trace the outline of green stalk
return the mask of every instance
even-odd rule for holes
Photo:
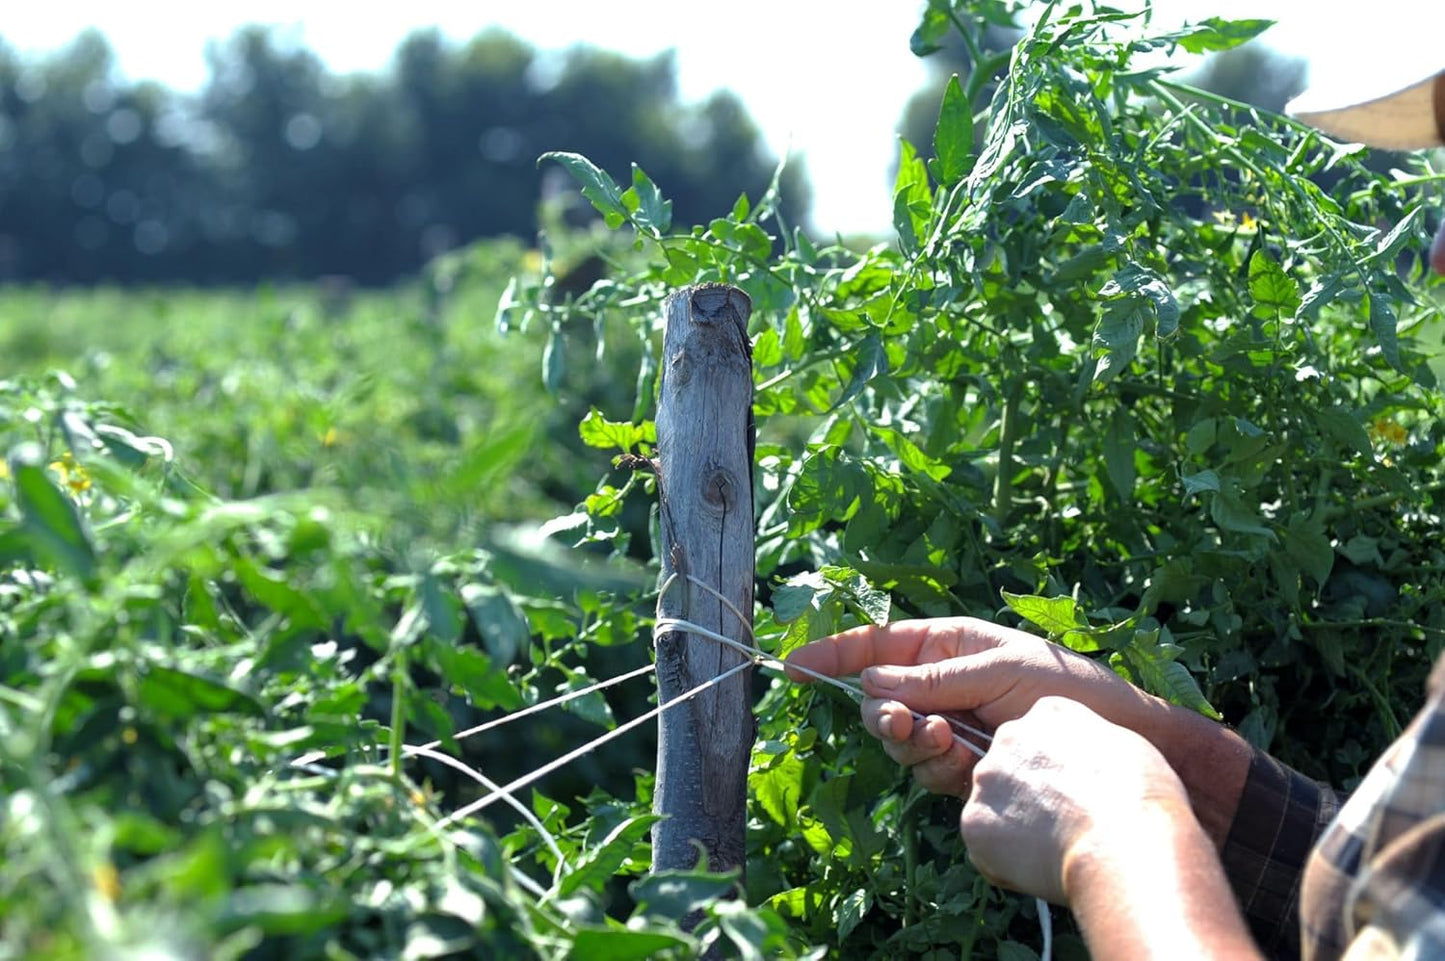
[[[993,517],[1001,529],[1005,525],[1012,505],[1012,478],[1014,471],[1014,453],[1018,432],[1018,410],[1023,386],[1021,379],[1013,379],[1006,385],[1001,414],[1001,420],[998,465],[993,498]]]
[[[404,711],[404,699],[406,688],[406,671],[407,663],[405,647],[397,646],[394,651],[394,655],[391,725],[389,746],[392,776],[395,781],[400,782],[402,775],[405,718]]]

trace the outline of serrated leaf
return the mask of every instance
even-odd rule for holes
[[[1344,410],[1332,408],[1315,411],[1311,414],[1321,432],[1346,449],[1367,458],[1372,456],[1372,446],[1367,431],[1352,414]]]
[[[1145,689],[1173,703],[1196,711],[1217,720],[1221,717],[1204,696],[1198,684],[1186,668],[1175,660],[1180,650],[1177,645],[1159,643],[1160,632],[1157,628],[1150,631],[1140,630],[1136,632],[1134,639],[1122,652]]]
[[[1255,305],[1251,313],[1262,319],[1275,319],[1283,317],[1292,317],[1302,304],[1297,283],[1286,275],[1278,263],[1265,250],[1258,250],[1250,257],[1248,283],[1250,295]]]
[[[579,926],[571,942],[571,948],[566,957],[572,961],[645,961],[661,956],[674,956],[676,952],[693,950],[693,943],[684,936],[655,930],[636,930],[623,927]]]
[[[905,253],[911,254],[918,251],[921,239],[926,233],[931,210],[932,198],[925,165],[917,156],[915,149],[907,140],[899,137],[900,151],[898,172],[894,186],[894,202],[893,225],[898,234],[900,246]]]
[[[1383,355],[1392,368],[1403,372],[1404,368],[1398,344],[1398,325],[1396,315],[1388,300],[1372,291],[1368,298],[1368,310],[1370,326],[1376,337]]]
[[[1283,535],[1283,546],[1290,559],[1321,586],[1327,580],[1333,567],[1335,554],[1329,539],[1322,533],[1320,522],[1298,515],[1292,518]]]
[[[842,407],[858,396],[874,378],[888,372],[887,356],[880,334],[874,330],[857,345],[852,376],[838,399],[830,409],[829,413]]]
[[[1244,19],[1236,20],[1217,17],[1211,17],[1174,35],[1176,42],[1188,52],[1197,54],[1212,51],[1228,50],[1249,41],[1273,25],[1274,21],[1266,19]]]
[[[1144,329],[1146,318],[1141,304],[1135,297],[1115,301],[1107,305],[1094,334],[1094,344],[1103,351],[1093,376],[1096,383],[1104,384],[1127,368],[1137,354],[1139,341]]]
[[[1193,474],[1180,476],[1187,496],[1204,492],[1218,492],[1221,488],[1221,481],[1218,475],[1214,470],[1206,469]]]
[[[952,29],[952,24],[946,11],[930,4],[921,15],[920,22],[910,37],[910,50],[916,57],[925,57],[941,49],[940,41],[948,35]]]
[[[635,162],[632,166],[632,184],[631,191],[637,199],[638,204],[633,221],[640,228],[644,228],[655,237],[663,235],[671,228],[672,202],[663,198],[660,189]]]
[[[738,886],[735,878],[703,871],[661,871],[633,881],[628,890],[639,912],[651,916],[675,920],[683,918],[695,911],[729,896]]]
[[[1103,439],[1105,469],[1111,483],[1125,503],[1129,503],[1133,500],[1136,477],[1135,452],[1137,445],[1137,430],[1133,418],[1125,408],[1119,408],[1111,419]]]
[[[1089,626],[1082,610],[1075,599],[1069,596],[1047,597],[1036,595],[1023,595],[1002,591],[1002,597],[1010,609],[1052,636]]]
[[[784,755],[767,769],[753,772],[749,777],[749,784],[753,796],[768,815],[783,828],[791,830],[796,821],[798,808],[801,799],[805,764],[797,756],[790,753]]]
[[[566,897],[582,889],[598,889],[615,875],[624,862],[631,857],[635,845],[647,835],[653,824],[661,819],[660,815],[647,814],[628,818],[618,825],[603,839],[602,843],[587,851],[582,861],[574,865],[571,873],[564,877],[559,886],[559,896]]]
[[[650,420],[637,424],[608,420],[597,408],[592,408],[579,424],[579,435],[584,443],[591,447],[607,450],[616,449],[625,453],[632,452],[636,446],[643,443],[656,444],[656,423]]]
[[[1220,490],[1215,493],[1212,499],[1210,511],[1211,516],[1220,528],[1233,532],[1265,537],[1272,541],[1276,538],[1274,532],[1265,525],[1257,513],[1242,503],[1236,495],[1227,490]]]
[[[933,146],[934,156],[933,175],[942,186],[950,187],[967,175],[973,163],[974,132],[972,108],[962,88],[958,77],[955,73],[946,85],[934,134]]]
[[[493,585],[474,583],[461,587],[461,597],[494,663],[501,665],[509,665],[530,640],[530,630],[526,620],[508,593]]]
[[[623,202],[621,189],[613,179],[584,156],[577,153],[555,151],[542,154],[538,161],[553,160],[559,162],[582,187],[581,192],[603,216],[608,227],[614,229],[627,221],[629,212]]]
[[[820,590],[828,590],[821,584],[821,579],[815,574],[796,575],[788,583],[774,587],[772,594],[773,615],[776,622],[782,624],[790,623],[798,619],[814,606],[814,599]]]

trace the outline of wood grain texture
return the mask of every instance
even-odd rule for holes
[[[680,290],[666,298],[662,377],[657,418],[657,458],[663,582],[675,573],[679,576],[659,602],[661,615],[682,618],[729,637],[749,642],[750,630],[713,595],[685,580],[691,574],[714,588],[751,620],[755,552],[752,480],[751,351],[746,329],[752,306],[746,294],[730,285],[710,284]],[[653,870],[692,868],[697,863],[696,841],[701,843],[713,870],[741,870],[745,863],[746,781],[754,730],[749,693],[751,671],[745,671],[660,718],[654,812],[665,815],[653,831]],[[673,631],[657,637],[658,694],[663,703],[742,662],[744,655],[706,638]]]

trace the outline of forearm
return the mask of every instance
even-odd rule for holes
[[[1142,959],[1152,958],[1247,959],[1262,957],[1250,938],[1209,838],[1180,801],[1175,806],[1150,804],[1119,819],[1119,828],[1099,831],[1064,862],[1064,882],[1069,901],[1094,957]]]
[[[1164,756],[1187,790],[1195,819],[1217,849],[1222,849],[1234,820],[1250,768],[1252,750],[1245,740],[1226,726],[1188,709],[1145,695],[1134,709],[1135,716],[1119,721],[1146,738]]]

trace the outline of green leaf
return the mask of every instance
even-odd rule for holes
[[[621,190],[613,179],[584,156],[569,152],[554,151],[545,153],[539,158],[539,165],[542,161],[554,160],[562,164],[572,177],[582,185],[582,193],[603,216],[606,224],[610,229],[615,229],[627,221],[629,212],[623,202]]]
[[[510,664],[520,650],[529,643],[530,631],[527,622],[508,593],[493,585],[473,583],[461,587],[461,596],[481,636],[488,652],[495,663],[502,665]]]
[[[1123,651],[1125,658],[1140,679],[1145,689],[1173,703],[1196,711],[1217,720],[1222,716],[1210,705],[1193,677],[1185,667],[1174,660],[1182,650],[1176,644],[1160,643],[1160,629],[1137,630],[1132,641]]]
[[[1119,408],[1111,419],[1103,438],[1103,448],[1105,468],[1110,481],[1126,505],[1133,501],[1136,477],[1135,454],[1137,446],[1136,426],[1133,418],[1126,408]]]
[[[1211,17],[1172,36],[1186,51],[1195,54],[1232,49],[1254,38],[1273,25],[1274,21],[1265,19],[1242,19],[1236,20]]]
[[[839,566],[825,566],[819,571],[828,583],[837,587],[849,602],[871,622],[880,626],[887,623],[891,612],[891,599],[888,593],[873,586],[864,575],[852,568]]]
[[[1011,610],[1053,636],[1089,626],[1082,610],[1075,599],[1069,596],[1049,597],[1013,594],[1007,591],[1001,591],[1004,601]]]
[[[1301,304],[1298,285],[1286,275],[1278,263],[1265,250],[1257,250],[1250,259],[1248,283],[1250,295],[1254,302],[1253,315],[1262,319],[1275,319],[1294,316]]]
[[[769,367],[781,363],[783,359],[783,348],[776,328],[768,327],[754,340],[752,348],[752,359],[755,367]]]
[[[1395,369],[1404,372],[1404,368],[1398,342],[1398,325],[1396,315],[1388,300],[1372,290],[1368,298],[1368,314],[1370,326],[1375,335],[1386,361]]]
[[[1218,492],[1221,488],[1221,481],[1219,475],[1213,470],[1206,469],[1193,474],[1180,476],[1187,496],[1205,492]]]
[[[809,572],[792,577],[784,584],[774,587],[772,594],[773,614],[775,621],[780,624],[793,622],[813,608],[815,596],[821,591],[831,590],[819,574]]]
[[[946,9],[938,5],[930,4],[922,14],[919,24],[910,37],[910,50],[915,56],[924,57],[942,48],[939,42],[949,35],[952,29],[952,24]]]
[[[907,140],[899,137],[900,149],[899,167],[894,187],[894,204],[893,225],[898,234],[900,246],[906,254],[916,253],[927,231],[932,207],[932,198],[925,165],[917,156],[915,149]]]
[[[1373,457],[1372,444],[1365,428],[1353,414],[1341,408],[1314,410],[1311,415],[1321,432],[1347,450],[1367,458]]]
[[[864,338],[857,346],[853,364],[853,373],[847,385],[828,413],[837,410],[857,397],[873,379],[888,372],[888,359],[879,333],[874,331]]]
[[[672,212],[672,202],[663,198],[659,189],[640,167],[633,163],[632,168],[632,186],[624,197],[631,195],[638,205],[634,210],[633,223],[654,237],[667,233],[671,226]]]
[[[1228,490],[1218,490],[1213,496],[1210,510],[1211,516],[1222,529],[1234,532],[1264,537],[1272,541],[1276,539],[1274,532],[1266,526],[1256,512],[1242,503],[1238,495]]]
[[[1320,522],[1304,515],[1293,516],[1283,534],[1283,546],[1290,559],[1302,570],[1315,580],[1317,584],[1323,585],[1328,578],[1334,563],[1334,550],[1329,540],[1324,534]]]
[[[591,408],[579,425],[579,434],[583,442],[591,447],[602,449],[615,449],[627,453],[643,443],[656,444],[656,424],[650,420],[637,424],[608,420],[597,408]]]
[[[1141,302],[1133,297],[1110,302],[1105,308],[1094,334],[1094,344],[1103,351],[1094,375],[1095,382],[1101,384],[1107,382],[1127,368],[1137,354],[1139,341],[1144,329],[1146,318]]]
[[[675,920],[685,917],[694,911],[714,903],[728,896],[737,889],[737,881],[734,877],[703,871],[664,871],[654,873],[633,882],[628,889],[639,913]]]
[[[661,819],[660,815],[647,814],[628,818],[616,826],[599,845],[588,850],[583,860],[573,866],[573,871],[561,880],[559,887],[559,896],[566,897],[582,889],[599,889],[615,875],[624,862],[631,858],[635,847],[641,839],[647,836],[653,824]]]
[[[791,830],[796,822],[798,808],[802,793],[805,764],[795,755],[788,752],[765,770],[755,770],[749,777],[749,784],[752,795],[768,815],[784,829]]]
[[[566,957],[575,961],[645,961],[662,956],[676,956],[675,952],[695,950],[692,942],[682,935],[653,930],[636,930],[619,927],[593,926],[580,926],[571,942],[571,948]]]
[[[934,155],[931,171],[935,179],[944,187],[950,187],[967,175],[972,166],[974,141],[973,111],[955,73],[946,86],[934,135],[933,145]]]
[[[184,720],[200,713],[239,713],[255,716],[264,716],[265,708],[254,696],[229,685],[217,678],[152,663],[139,670],[138,699],[150,710],[176,720]]]

